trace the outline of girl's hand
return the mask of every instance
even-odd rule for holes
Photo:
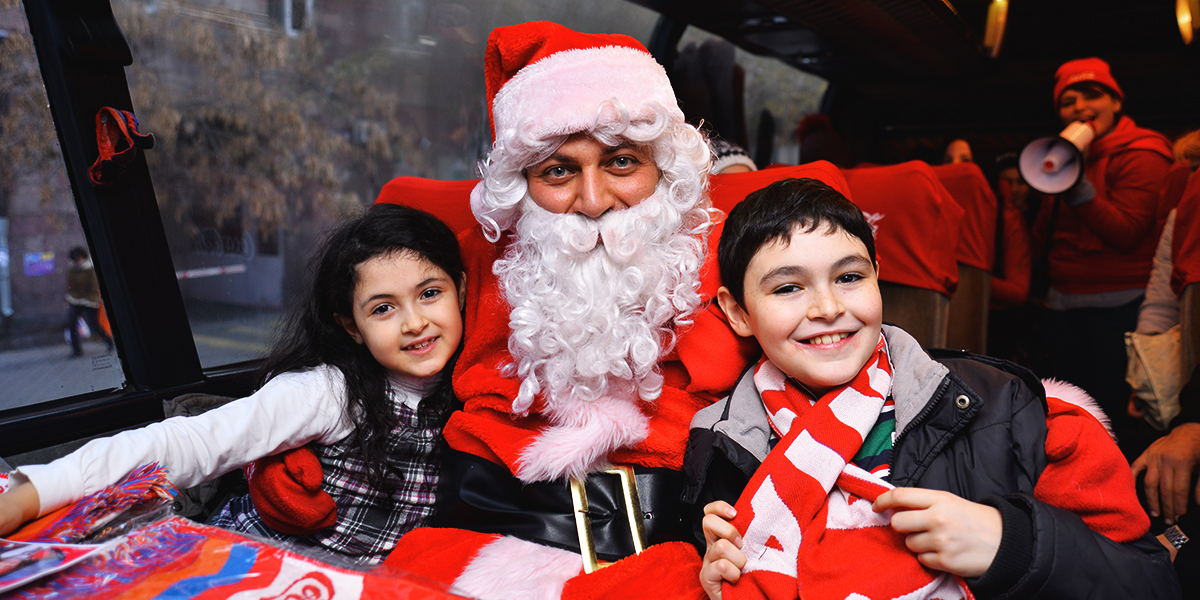
[[[700,583],[711,600],[720,600],[723,581],[737,582],[746,561],[744,554],[740,551],[743,541],[738,531],[729,521],[737,515],[735,509],[724,501],[716,501],[705,506],[702,524],[707,546],[700,575]]]
[[[0,496],[0,536],[6,535],[14,531],[27,522],[37,517],[40,507],[40,500],[35,487],[28,481],[11,488]]]
[[[895,488],[879,496],[872,507],[877,513],[896,508],[891,520],[891,528],[906,535],[906,546],[917,555],[918,560],[927,567],[965,577],[978,577],[987,571],[995,557],[1001,540],[1003,525],[1000,512],[995,508],[966,500],[948,492],[915,488]]]

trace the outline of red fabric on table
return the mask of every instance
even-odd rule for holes
[[[714,175],[710,177],[710,196],[714,208],[727,212],[735,205],[743,200],[750,194],[780,180],[791,178],[810,178],[820,180],[852,200],[849,187],[840,170],[831,163],[824,161],[817,161],[797,166],[786,165],[774,166],[758,171]]]
[[[1171,285],[1176,294],[1181,294],[1184,287],[1193,283],[1200,282],[1200,178],[1193,174],[1179,202],[1172,237],[1172,253],[1173,267],[1171,279]]]
[[[406,176],[392,179],[382,189],[375,203],[387,203],[404,205],[429,212],[447,224],[456,234],[478,225],[470,208],[470,193],[479,180],[467,180],[445,181]]]
[[[958,284],[958,259],[955,251],[958,247],[965,214],[928,164],[920,161],[912,161],[895,165],[882,167],[843,169],[843,174],[853,194],[851,200],[863,210],[875,230],[875,240],[881,281],[937,291],[948,296],[952,295]]]
[[[968,162],[931,167],[942,183],[965,213],[963,228],[957,253],[958,262],[992,272],[995,263],[997,199],[978,165]]]

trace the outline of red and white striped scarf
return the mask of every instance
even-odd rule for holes
[[[872,509],[872,501],[893,486],[849,462],[876,421],[891,389],[892,370],[882,334],[872,357],[851,382],[828,392],[815,403],[765,357],[759,364],[753,378],[780,440],[753,476],[736,505],[737,516],[732,522],[743,535],[746,564],[738,584],[722,586],[725,600],[753,598],[821,600],[868,599],[969,599],[974,598],[959,577],[925,568],[905,546],[904,536],[889,527],[891,511],[877,515]]]

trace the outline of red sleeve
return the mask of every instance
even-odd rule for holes
[[[1023,305],[1029,296],[1032,255],[1030,233],[1021,214],[1010,204],[1006,203],[1004,207],[1004,237],[998,242],[1003,244],[1003,276],[992,275],[991,280],[991,301],[995,308],[1005,308]]]
[[[1144,238],[1155,229],[1159,193],[1172,162],[1156,152],[1146,150],[1131,150],[1113,156],[1104,170],[1104,182],[1091,181],[1097,188],[1096,199],[1075,209],[1085,225],[1107,245],[1121,252],[1129,252],[1139,247]]]
[[[1138,539],[1149,530],[1149,518],[1138,502],[1133,475],[1124,457],[1102,424],[1083,408],[1054,397],[1048,397],[1046,452],[1048,463],[1036,485],[1034,495],[1039,500],[1079,515],[1089,528],[1119,543],[1125,543]]]

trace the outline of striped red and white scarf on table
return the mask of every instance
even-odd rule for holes
[[[723,599],[732,600],[751,598],[800,598],[804,600],[973,599],[962,578],[924,567],[905,546],[904,536],[889,527],[891,510],[879,515],[872,510],[873,499],[894,486],[849,462],[874,424],[891,389],[892,371],[882,334],[872,357],[851,382],[828,392],[815,402],[765,357],[752,376],[770,417],[772,427],[781,438],[754,475],[736,504],[737,516],[733,521],[744,540],[742,551],[747,561],[737,585],[723,585]]]

